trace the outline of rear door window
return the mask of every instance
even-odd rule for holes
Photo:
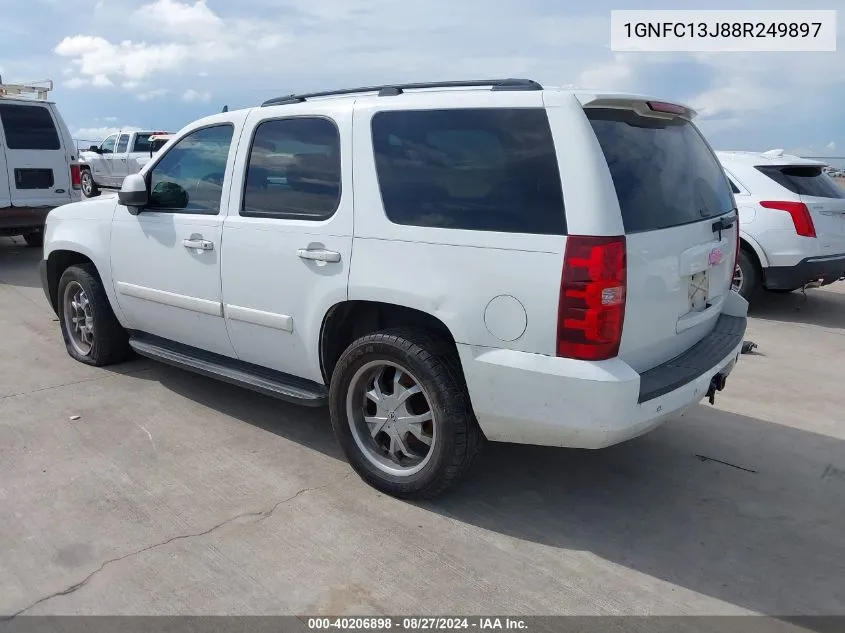
[[[0,115],[8,149],[13,150],[57,150],[61,149],[58,133],[51,114],[46,106],[0,104]]]
[[[128,147],[129,141],[129,135],[125,134],[120,136],[114,153],[125,153]]]
[[[330,218],[339,207],[341,192],[340,136],[336,125],[328,119],[313,117],[298,117],[261,122],[257,127],[250,152],[241,212],[241,216],[320,221]]]
[[[501,109],[497,108],[379,112],[372,119],[373,146],[381,195],[387,217],[396,224],[470,230],[538,234],[566,234],[566,224],[561,184],[552,136],[545,110],[540,108]]]
[[[587,114],[607,160],[620,205],[626,233],[656,230],[697,222],[727,213],[735,207],[730,185],[718,160],[695,126],[683,118],[665,119],[640,115],[631,110],[613,109],[587,109]]]
[[[757,166],[756,169],[790,191],[802,196],[840,199],[845,198],[845,191],[837,185],[835,181],[826,174],[820,166],[804,165],[787,166]]]
[[[151,151],[151,146],[150,137],[153,135],[149,133],[137,133],[133,145],[132,152],[137,153],[142,152],[147,153]]]

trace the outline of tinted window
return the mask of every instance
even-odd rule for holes
[[[588,109],[587,113],[608,163],[621,209],[625,229],[627,233],[661,229],[699,221],[726,213],[734,208],[730,186],[719,162],[697,129],[689,122],[681,118],[663,119],[641,116],[630,110],[608,109]]]
[[[60,149],[59,137],[50,112],[46,107],[22,105],[2,104],[0,108],[0,116],[6,140],[7,147],[12,150],[56,150]]]
[[[116,145],[117,135],[113,135],[106,138],[103,142],[100,147],[102,154],[112,154]]]
[[[799,195],[806,196],[841,199],[845,197],[845,191],[837,185],[835,181],[822,171],[822,167],[812,166],[758,166],[758,170],[788,190]]]
[[[566,226],[560,178],[549,124],[544,109],[453,109],[442,110],[379,112],[372,120],[372,134],[379,184],[386,214],[391,221],[400,224],[458,229],[541,234],[566,234]]]
[[[729,179],[730,186],[733,193],[735,194],[739,194],[740,190],[737,186],[733,181]]]
[[[331,216],[337,208],[341,191],[340,145],[338,131],[333,123],[326,119],[305,117],[262,122],[257,128],[251,148],[244,190],[242,215],[249,216],[322,220]]]
[[[128,147],[129,139],[129,135],[124,134],[120,136],[116,148],[115,153],[125,153]]]
[[[138,133],[135,138],[132,151],[135,152],[142,152],[149,153],[151,149],[150,137],[153,136],[149,133]]]
[[[227,124],[197,130],[182,138],[163,156],[150,173],[150,208],[186,213],[215,215],[219,213],[223,181],[234,127]]]

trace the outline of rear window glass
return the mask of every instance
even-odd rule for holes
[[[56,150],[60,149],[59,137],[51,115],[48,109],[43,106],[0,104],[0,114],[7,147],[12,150]]]
[[[804,196],[841,199],[845,197],[845,191],[818,166],[805,166],[757,166],[758,170],[793,193]]]
[[[500,109],[496,108],[379,112],[372,120],[373,145],[380,189],[386,215],[395,224],[470,230],[539,234],[566,234],[566,226],[562,191],[553,141],[546,113],[543,109]]]
[[[728,180],[714,154],[694,125],[682,118],[664,119],[642,116],[630,110],[610,109],[588,109],[587,114],[605,155],[615,187],[627,233],[662,229],[700,221],[727,213],[735,207]]]
[[[153,135],[149,133],[137,133],[133,145],[132,152],[144,152],[146,153],[151,151],[151,146],[150,137]]]

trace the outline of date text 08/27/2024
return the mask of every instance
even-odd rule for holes
[[[307,619],[308,630],[390,630],[394,629],[410,631],[427,630],[527,630],[526,621],[520,618],[502,617],[382,617],[316,617]]]

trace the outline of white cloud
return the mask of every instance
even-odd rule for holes
[[[86,80],[79,77],[72,77],[72,78],[63,82],[64,86],[70,89],[74,89],[78,88],[87,84]]]
[[[832,141],[825,145],[825,149],[828,151],[832,152],[836,150],[836,143]]]
[[[193,89],[189,89],[184,92],[182,96],[182,100],[186,102],[207,102],[211,100],[211,94],[208,92],[199,92]]]
[[[578,87],[586,89],[628,90],[634,82],[634,61],[631,57],[621,54],[617,54],[608,62],[594,65],[581,72],[576,82]]]
[[[84,35],[75,35],[64,39],[55,47],[55,52],[61,56],[70,57],[78,73],[87,76],[115,76],[131,80],[144,79],[154,72],[177,67],[185,58],[184,47],[176,44],[147,45],[143,43],[135,44],[130,41],[125,41],[115,45],[100,37]]]
[[[198,0],[192,5],[174,0],[158,0],[150,4],[141,6],[132,16],[134,23],[155,25],[157,29],[179,36],[198,36],[202,34],[218,34],[223,28],[223,21],[218,15],[208,8],[205,0]]]
[[[219,97],[242,105],[287,92],[384,82],[501,76],[527,76],[546,84],[647,93],[688,103],[697,109],[706,134],[727,130],[718,142],[732,142],[756,134],[763,145],[801,145],[805,140],[836,139],[841,149],[845,139],[836,128],[804,134],[841,108],[841,89],[845,82],[845,55],[838,53],[767,54],[705,54],[615,53],[609,50],[609,15],[605,3],[581,3],[577,7],[556,3],[515,0],[432,0],[416,4],[401,0],[243,0],[227,3],[217,0],[90,0],[101,5],[95,19],[58,20],[55,52],[65,67],[66,79],[78,86],[109,82],[128,92],[125,112],[131,116],[133,103],[164,97],[196,103]],[[791,8],[785,0],[750,0],[753,8]],[[845,12],[839,12],[839,31],[845,29]],[[85,91],[76,91],[74,99],[84,99]],[[645,0],[646,9],[657,0]]]
[[[128,19],[141,29],[146,29],[155,42],[124,40],[116,43],[99,36],[80,34],[66,37],[53,49],[56,54],[70,59],[71,64],[80,75],[94,77],[105,77],[125,83],[147,79],[162,72],[187,70],[191,64],[218,62],[236,63],[250,54],[277,48],[285,39],[274,24],[265,20],[232,19],[225,21],[207,6],[204,0],[199,0],[193,4],[172,0],[156,0],[152,3],[141,6]]]
[[[733,77],[728,79],[724,84],[698,94],[691,99],[691,104],[699,113],[702,118],[712,118],[729,113],[733,116],[751,113],[763,110],[778,102],[780,94],[777,90],[758,86],[751,86],[743,78]]]
[[[110,87],[114,85],[112,81],[104,74],[97,74],[91,79],[91,84],[96,87]]]
[[[148,101],[162,97],[168,94],[170,90],[162,88],[154,89],[144,92],[137,94],[136,97],[139,101]]]

